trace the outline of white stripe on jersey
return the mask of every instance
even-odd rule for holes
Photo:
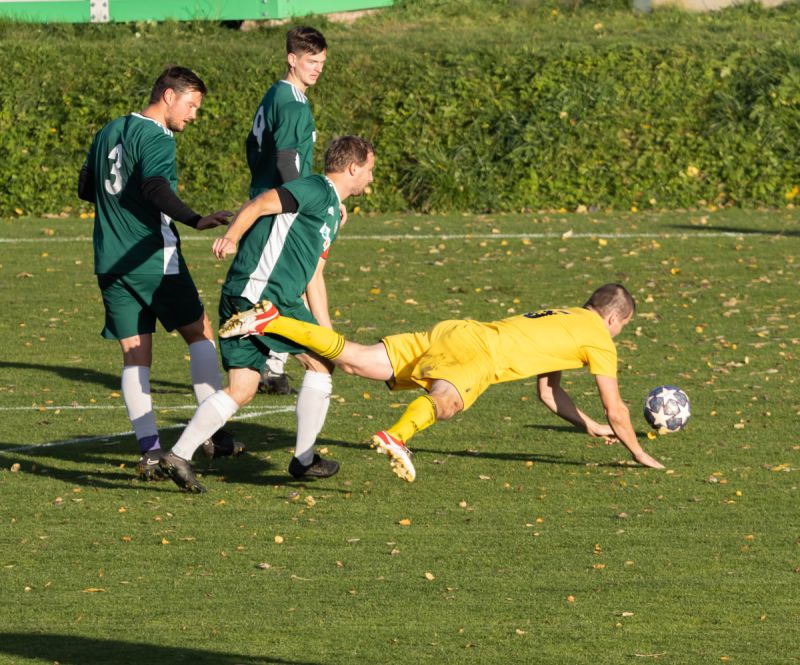
[[[254,271],[250,274],[248,282],[240,295],[254,304],[259,302],[268,281],[281,255],[291,228],[297,216],[297,213],[283,213],[276,216],[267,242],[262,252],[258,263]]]
[[[286,80],[282,80],[282,82],[290,86],[294,97],[297,102],[303,103],[307,103],[307,98],[302,91],[301,91],[293,84]]]
[[[161,213],[161,232],[164,243],[164,262],[163,266],[165,275],[173,275],[179,273],[179,256],[177,250],[177,238],[170,226],[171,218],[163,213]]]
[[[144,120],[148,120],[156,125],[163,130],[164,133],[169,136],[173,136],[173,132],[169,129],[156,120],[143,115],[139,113],[134,112],[130,114]]]

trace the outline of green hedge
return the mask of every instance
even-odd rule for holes
[[[311,93],[322,146],[335,134],[359,133],[373,140],[379,156],[373,193],[357,203],[366,210],[490,210],[657,207],[688,207],[699,203],[778,207],[790,202],[800,183],[800,5],[777,12],[746,11],[701,18],[669,13],[641,18],[624,12],[564,14],[555,9],[498,14],[479,19],[402,22],[404,8],[347,27],[322,24],[332,47],[324,76]],[[235,206],[245,198],[248,180],[243,143],[255,107],[266,87],[283,73],[283,26],[244,33],[209,24],[37,27],[2,24],[0,28],[0,215],[57,213],[82,208],[75,194],[76,177],[93,134],[112,117],[142,108],[153,79],[166,63],[181,63],[199,71],[211,89],[198,121],[178,138],[179,175],[186,201],[200,211]]]

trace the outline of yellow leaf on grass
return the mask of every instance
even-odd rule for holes
[[[404,526],[410,526],[412,522],[410,518],[402,518],[398,523],[399,525]]]
[[[103,588],[88,587],[90,588],[83,589],[82,592],[85,593],[99,593],[107,591]]]
[[[284,541],[284,537],[280,535],[276,535],[274,538],[274,542],[277,544],[282,544]]]
[[[435,578],[435,576],[430,572],[426,572],[424,576],[429,581],[433,581]]]

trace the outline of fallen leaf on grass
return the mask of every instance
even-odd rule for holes
[[[20,470],[21,466],[19,463],[15,463],[11,465],[10,470],[11,473],[18,473]]]
[[[85,593],[99,593],[107,591],[103,588],[88,587],[90,588],[83,589],[82,592]]]
[[[398,523],[399,525],[404,526],[410,526],[412,522],[410,518],[402,518]]]
[[[432,581],[436,578],[435,577],[431,572],[426,572],[424,575],[424,576],[428,581]]]

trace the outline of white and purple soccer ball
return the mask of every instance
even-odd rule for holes
[[[644,402],[644,417],[653,428],[662,432],[677,432],[685,427],[691,415],[690,401],[686,393],[678,387],[669,385],[663,385],[651,390]]]

